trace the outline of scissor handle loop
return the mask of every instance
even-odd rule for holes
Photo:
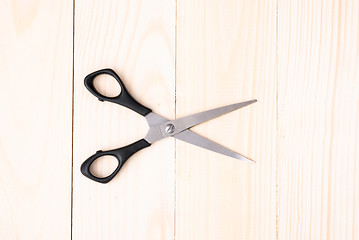
[[[85,77],[84,82],[85,87],[95,96],[101,101],[107,101],[119,104],[128,108],[134,111],[143,116],[144,116],[151,112],[152,110],[144,106],[139,103],[129,94],[119,76],[111,69],[101,69],[90,74]],[[101,75],[102,74],[107,74],[115,78],[116,80],[119,84],[121,88],[121,91],[118,96],[112,97],[105,96],[99,92],[97,90],[94,85],[94,81],[97,76]]]
[[[112,150],[104,151],[99,150],[93,155],[86,160],[81,166],[81,170],[82,174],[90,179],[100,183],[107,183],[113,179],[120,170],[128,158],[130,158],[133,154],[142,149],[150,146],[151,144],[146,141],[147,140],[142,139],[134,143],[121,148],[116,149]],[[97,159],[107,155],[112,156],[116,158],[118,161],[118,165],[114,171],[109,175],[106,177],[97,177],[91,173],[90,168],[93,162],[97,160]]]

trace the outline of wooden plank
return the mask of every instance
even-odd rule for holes
[[[278,233],[279,239],[358,239],[359,235],[359,165],[358,161],[359,135],[359,61],[358,57],[359,49],[359,5],[357,1],[312,1],[293,0],[289,1],[279,1],[279,33],[278,37],[279,55],[279,83],[278,87],[279,105],[278,123],[279,133],[279,226]]]
[[[0,69],[1,73],[0,104],[0,210],[0,239],[69,239],[71,232],[71,186],[72,84],[72,38],[73,34],[72,19],[73,14],[72,1],[12,1],[6,0],[1,2],[0,14],[1,18],[0,39]]]
[[[174,72],[175,42],[175,1],[156,0],[152,1],[93,1],[77,0],[75,6],[75,53],[74,164],[73,234],[73,239],[172,239],[174,232],[174,139],[165,139],[134,155],[124,166],[116,177],[108,184],[104,185],[89,180],[80,173],[80,164],[98,149],[112,149],[129,144],[144,137],[148,128],[146,121],[143,117],[128,109],[108,102],[101,103],[84,88],[83,79],[88,73],[103,68],[112,68],[120,75],[128,90],[136,99],[164,117],[174,118],[175,108],[174,102],[175,78]],[[108,170],[109,164],[102,162],[96,166],[101,170]],[[111,85],[103,81],[99,87],[110,91]]]
[[[244,155],[254,159],[257,163],[252,165],[233,159],[181,142],[177,141],[176,162],[176,239],[275,239],[276,233],[276,101],[275,61],[276,57],[276,1],[251,1],[247,0],[233,1],[198,1],[182,0],[177,2],[178,15],[177,26],[177,52],[176,107],[177,117],[233,103],[258,98],[258,103],[208,122],[192,130]]]

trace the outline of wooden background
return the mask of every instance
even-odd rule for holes
[[[0,239],[74,239],[174,239],[179,240],[216,239],[359,239],[359,3],[355,0],[139,0],[126,1],[76,0],[53,1],[47,0],[1,0],[0,12]],[[83,79],[88,73],[108,66],[117,71],[134,97],[164,117],[174,118],[228,104],[256,98],[258,103],[196,127],[194,131],[255,160],[257,164],[251,165],[172,139],[164,139],[132,157],[113,181],[106,185],[95,183],[82,176],[79,170],[81,163],[98,149],[110,149],[125,145],[143,137],[148,129],[145,119],[130,110],[108,103],[101,103],[84,88]],[[108,171],[111,167],[110,161],[96,164],[97,171]],[[99,87],[108,92],[114,87],[104,80]]]

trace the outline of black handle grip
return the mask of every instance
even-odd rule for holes
[[[119,76],[111,69],[103,69],[94,72],[86,76],[84,80],[84,83],[87,89],[101,101],[107,101],[119,104],[129,108],[138,113],[144,116],[151,112],[152,110],[144,106],[139,103],[129,94],[121,80]],[[121,88],[121,92],[118,96],[114,97],[109,97],[105,96],[98,92],[94,86],[94,79],[101,74],[107,74],[115,78],[119,84]]]
[[[151,144],[146,141],[147,140],[142,139],[140,140],[127,146],[117,149],[106,151],[98,151],[93,155],[86,160],[81,166],[81,171],[83,175],[97,182],[102,183],[107,183],[114,178],[124,164],[128,158],[130,158],[133,154],[142,149],[150,146]],[[109,155],[115,157],[118,161],[118,165],[114,172],[108,176],[103,178],[100,178],[93,175],[90,171],[90,167],[93,162],[100,157],[105,156],[105,155]]]

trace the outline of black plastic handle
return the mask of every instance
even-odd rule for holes
[[[129,158],[135,153],[151,145],[150,143],[143,139],[140,140],[127,146],[117,149],[106,151],[98,151],[93,155],[86,160],[81,166],[81,171],[83,175],[97,182],[102,183],[107,183],[114,178],[126,161]],[[108,176],[103,178],[100,178],[93,175],[90,171],[90,167],[93,162],[100,157],[105,156],[105,155],[109,155],[115,157],[118,161],[118,165],[114,172]]]
[[[139,103],[129,94],[121,80],[119,76],[111,69],[103,69],[94,72],[86,76],[84,80],[84,83],[87,89],[101,101],[107,101],[119,104],[123,106],[127,107],[140,114],[144,116],[151,112],[152,110],[144,106]],[[98,92],[94,86],[94,79],[101,74],[106,74],[110,75],[116,79],[119,84],[121,88],[121,92],[118,96],[114,97],[109,97],[105,96]]]

